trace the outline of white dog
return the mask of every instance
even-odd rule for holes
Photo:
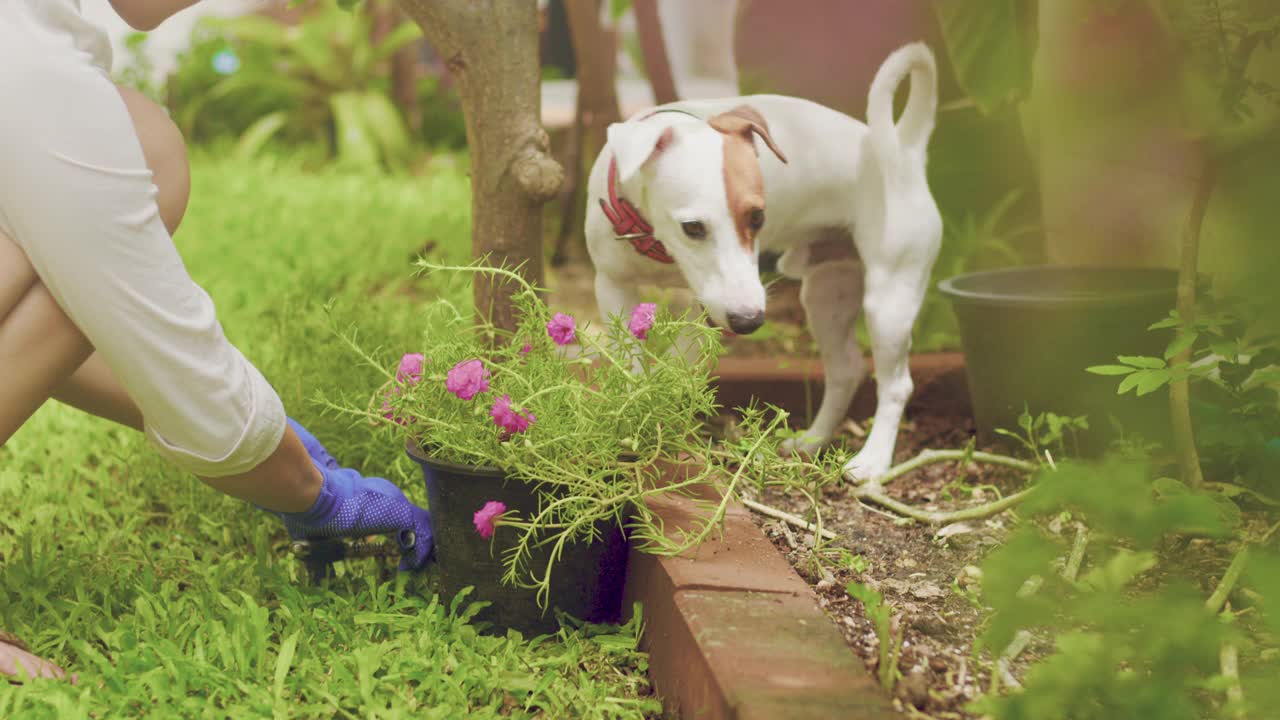
[[[802,282],[801,298],[825,368],[825,392],[814,422],[790,448],[811,453],[831,440],[867,370],[855,336],[855,318],[865,308],[878,391],[874,425],[864,447],[844,466],[850,478],[873,481],[890,468],[902,413],[913,388],[908,363],[912,332],[941,243],[942,221],[926,180],[926,148],[934,127],[937,100],[935,60],[927,45],[914,43],[894,51],[879,69],[870,88],[867,124],[816,103],[791,97],[764,95],[677,103],[650,110],[608,128],[608,140],[591,172],[585,232],[596,274],[595,291],[602,316],[626,313],[636,303],[639,286],[687,284],[714,323],[740,334],[753,332],[764,323],[766,295],[757,266],[760,253],[777,253],[779,271]],[[894,124],[894,91],[910,73],[911,91],[902,118]]]

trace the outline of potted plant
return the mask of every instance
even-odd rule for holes
[[[628,542],[650,552],[679,553],[706,538],[720,522],[734,485],[764,443],[739,443],[729,450],[715,447],[699,430],[716,405],[710,374],[720,348],[718,331],[702,323],[670,316],[652,304],[638,304],[624,317],[598,328],[548,307],[532,284],[511,270],[482,266],[449,267],[421,263],[431,271],[506,277],[520,287],[513,297],[517,328],[509,332],[473,319],[442,299],[428,306],[423,326],[431,329],[413,343],[366,409],[353,410],[392,430],[423,471],[434,526],[440,591],[451,596],[471,586],[475,599],[490,603],[477,617],[495,627],[544,632],[556,628],[555,609],[580,620],[606,623],[619,619]],[[706,497],[707,480],[713,476],[730,479],[692,526],[675,533],[664,530],[644,502],[662,493]],[[663,466],[682,465],[678,481],[663,481]],[[776,421],[746,429],[762,436],[776,427]]]

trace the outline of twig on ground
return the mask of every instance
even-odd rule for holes
[[[997,661],[997,673],[992,677],[994,685],[996,676],[1007,685],[1016,688],[1021,688],[1021,684],[1013,675],[1010,670],[1010,666],[1032,641],[1032,634],[1026,630],[1019,630],[1013,639]]]
[[[1020,688],[1020,684],[1012,674],[1009,666],[1026,649],[1033,637],[1031,632],[1022,628],[1015,635],[1013,639],[998,659],[992,674],[992,695],[997,691],[1002,680],[1009,686]],[[1062,577],[1070,583],[1074,583],[1082,563],[1088,540],[1088,528],[1082,523],[1077,523],[1075,537],[1071,551],[1063,568]],[[1044,583],[1043,577],[1037,575],[1028,579],[1017,593],[1019,597],[1029,597],[1039,591]]]
[[[889,509],[903,516],[932,525],[943,525],[966,520],[981,519],[995,515],[1016,505],[1025,499],[1032,491],[1027,489],[990,503],[953,511],[930,511],[918,509],[887,496],[878,484],[859,488],[855,493],[855,497],[862,501],[876,504]]]
[[[1071,553],[1064,569],[1063,576],[1069,583],[1074,583],[1081,565],[1088,540],[1088,528],[1080,522],[1077,526],[1076,534]]]
[[[1229,565],[1218,585],[1205,603],[1205,608],[1212,614],[1216,614],[1221,610],[1239,578],[1248,559],[1250,546],[1246,542],[1241,547]]]
[[[751,510],[761,514],[784,522],[812,533],[818,534],[828,540],[836,540],[839,536],[829,530],[821,529],[799,517],[753,500],[742,498],[743,504]]]
[[[1039,469],[1037,464],[1008,456],[971,450],[943,450],[925,449],[914,457],[889,469],[884,475],[856,486],[855,496],[858,500],[886,508],[904,517],[929,524],[943,524],[989,517],[1012,507],[1026,498],[1030,490],[1024,490],[991,503],[948,512],[920,510],[890,497],[883,492],[883,485],[923,466],[943,462],[965,462],[972,461],[1008,467],[1029,473]]]
[[[1265,533],[1259,542],[1260,545],[1266,545],[1270,539],[1280,528],[1280,522],[1275,523],[1277,524],[1272,525],[1270,529]]]
[[[882,476],[875,478],[872,482],[878,485],[884,485],[914,470],[926,465],[944,462],[961,461],[966,459],[984,463],[1009,467],[1027,472],[1034,472],[1038,467],[1033,463],[1008,456],[977,451],[925,449],[911,459],[892,467]]]
[[[1238,648],[1232,643],[1223,643],[1220,653],[1220,660],[1221,674],[1227,681],[1226,695],[1231,707],[1231,718],[1245,718],[1244,696],[1238,668]]]

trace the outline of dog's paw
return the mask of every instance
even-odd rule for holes
[[[876,482],[887,473],[891,464],[889,458],[878,456],[872,453],[867,453],[865,449],[857,454],[844,465],[844,477],[855,484],[864,484]]]
[[[796,456],[806,458],[812,458],[829,443],[819,437],[803,433],[798,436],[786,439],[780,444],[780,452],[785,456]]]

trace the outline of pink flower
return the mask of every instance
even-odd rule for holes
[[[505,394],[495,400],[490,413],[496,424],[503,428],[505,435],[524,432],[536,421],[536,417],[530,412],[526,411],[527,417],[513,410],[510,396]]]
[[[633,308],[628,325],[629,331],[638,339],[643,340],[647,339],[647,332],[653,325],[655,320],[656,304],[652,303],[640,303]]]
[[[413,385],[421,381],[425,359],[423,355],[414,353],[402,356],[396,375],[396,384],[384,396],[384,402],[382,406],[383,416],[401,425],[408,425],[406,421],[396,415],[390,405],[390,400],[400,395],[401,387]]]
[[[474,513],[473,522],[477,532],[483,539],[490,539],[495,533],[495,522],[508,510],[504,503],[497,501],[488,501],[482,508]]]
[[[562,313],[556,313],[551,321],[548,322],[546,327],[549,335],[557,344],[563,346],[573,342],[576,336],[575,329],[575,321],[573,317]]]
[[[531,343],[525,343],[520,351],[521,358],[527,356],[532,349]]]
[[[463,400],[470,400],[478,394],[489,389],[488,377],[489,373],[480,359],[459,362],[447,373],[446,384],[446,389]]]
[[[415,384],[421,381],[425,362],[424,355],[415,353],[402,356],[396,376],[397,381]]]

